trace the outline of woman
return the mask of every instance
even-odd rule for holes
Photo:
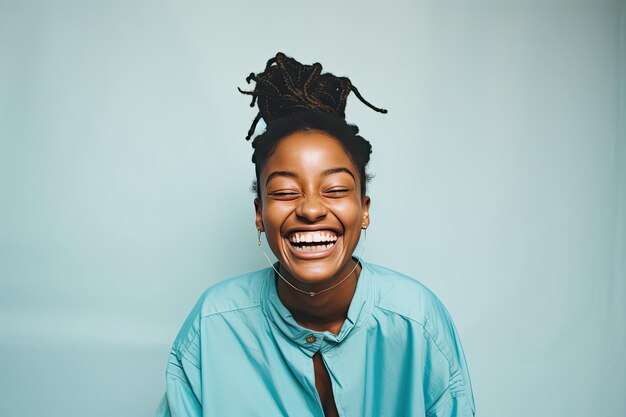
[[[371,151],[370,143],[358,135],[358,129],[344,120],[345,101],[350,91],[376,111],[386,112],[367,103],[348,79],[321,72],[321,64],[304,65],[280,53],[268,62],[264,72],[247,78],[256,82],[255,90],[249,93],[260,108],[247,137],[251,137],[261,117],[268,128],[253,141],[256,176],[256,223],[261,251],[261,233],[265,233],[268,244],[279,262],[271,267],[217,283],[204,293],[186,321],[174,343],[166,373],[167,391],[157,411],[157,416],[356,416],[474,416],[474,402],[467,368],[458,337],[448,313],[438,299],[416,280],[352,256],[362,235],[370,223],[366,168]]]

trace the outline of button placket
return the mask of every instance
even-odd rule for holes
[[[324,343],[324,335],[317,333],[309,333],[304,335],[303,339],[299,339],[305,342],[301,345],[307,350],[314,353],[321,349],[321,348]]]

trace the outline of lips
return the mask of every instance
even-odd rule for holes
[[[298,255],[307,256],[324,255],[328,252],[333,249],[340,236],[337,232],[327,229],[323,229],[319,230],[295,231],[287,234],[286,238],[289,243],[289,245]]]

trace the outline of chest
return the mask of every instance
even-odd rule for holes
[[[318,351],[313,357],[314,372],[315,378],[315,385],[320,398],[321,405],[324,411],[325,417],[338,417],[338,414],[333,393],[331,378],[320,354]]]
[[[377,321],[372,320],[371,327],[365,327],[338,345],[330,348],[326,345],[316,353],[310,355],[299,345],[277,333],[270,337],[259,337],[261,331],[249,325],[254,318],[249,318],[248,327],[233,329],[227,321],[212,317],[211,331],[202,332],[197,353],[200,357],[202,380],[198,394],[202,401],[206,416],[219,415],[326,417],[382,416],[407,417],[421,416],[424,405],[423,388],[420,377],[424,364],[422,345],[424,338],[421,333],[409,331],[399,325],[382,328]]]

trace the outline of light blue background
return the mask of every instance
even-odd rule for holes
[[[283,1],[0,1],[0,416],[150,416],[164,389],[164,371],[170,344],[201,291],[216,280],[266,266],[256,247],[253,210],[251,148],[244,138],[255,112],[237,91],[250,71],[259,72],[278,49],[306,63],[321,61],[327,71],[349,76],[369,101],[390,110],[386,117],[370,111],[353,98],[348,104],[348,120],[358,124],[373,145],[372,220],[365,259],[415,276],[439,294],[455,319],[470,365],[479,415],[486,417],[566,416],[626,416],[626,11],[624,1],[329,1],[305,2]]]

